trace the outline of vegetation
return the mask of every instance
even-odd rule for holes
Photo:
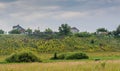
[[[0,33],[0,34],[4,34],[4,32],[1,28]]]
[[[11,64],[0,64],[0,70],[3,71],[28,71],[26,70],[31,71],[119,71],[120,69],[120,60],[109,60],[107,61],[97,61],[99,62],[93,61],[79,61],[75,62],[77,61],[65,62],[59,62],[45,63],[30,63],[16,64],[17,63]]]
[[[69,59],[67,60],[72,59],[88,59],[89,57],[84,53],[76,52],[74,53],[66,54],[65,59]]]
[[[59,34],[62,35],[66,35],[64,36],[69,35],[71,34],[71,32],[70,28],[72,28],[67,24],[62,24],[59,28]]]
[[[9,30],[9,34],[20,34],[22,32],[18,31],[20,30],[14,29],[10,31]]]
[[[65,59],[69,60],[80,59],[88,59],[89,58],[85,53],[77,52],[73,52],[69,53],[64,53],[63,55],[63,53],[58,56],[57,57],[57,53],[54,53],[54,57],[50,58],[54,60],[59,59]]]
[[[26,70],[33,71],[37,70],[52,71],[71,71],[69,70],[76,71],[90,71],[88,70],[95,71],[119,71],[120,65],[119,66],[120,52],[120,40],[119,35],[120,35],[119,31],[119,27],[114,31],[109,32],[107,29],[103,28],[100,28],[96,31],[102,32],[106,32],[109,34],[105,35],[101,35],[97,33],[95,34],[87,32],[81,32],[73,34],[72,34],[70,30],[70,26],[66,24],[62,24],[59,28],[59,32],[54,32],[50,29],[49,28],[42,32],[38,29],[38,30],[31,31],[33,30],[29,28],[25,31],[29,33],[27,34],[21,34],[15,31],[16,32],[9,32],[12,34],[6,35],[4,34],[0,35],[0,70],[3,71],[20,71]],[[25,64],[27,63],[21,64],[17,64],[20,62],[38,62],[41,61],[44,63],[37,63]],[[7,62],[7,63],[11,62],[15,62],[15,64],[3,64]],[[24,50],[29,51],[27,52],[20,52]],[[38,54],[37,56],[34,53],[36,53]],[[80,53],[80,52],[84,52],[85,53]],[[79,60],[79,59],[83,59],[84,60]],[[12,67],[17,66],[14,68]],[[35,52],[33,53],[31,53],[31,52]],[[38,59],[41,58],[40,60]],[[52,60],[49,59],[51,58]],[[14,51],[14,55],[13,53]]]
[[[38,58],[34,53],[30,52],[21,52],[19,53],[15,53],[11,55],[7,58],[6,59],[7,62],[40,62],[39,56]]]

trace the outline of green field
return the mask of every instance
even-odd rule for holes
[[[71,36],[73,37],[68,37],[57,39],[49,39],[49,40],[38,38],[31,37],[24,35],[0,35],[0,71],[120,71],[120,42],[120,38],[115,38],[106,36],[102,37],[97,36],[85,37],[77,37]],[[12,54],[12,53],[19,52],[24,51],[31,51],[37,53],[37,55],[41,58],[42,62],[38,63],[39,62],[31,63],[7,63],[5,60],[8,56]],[[89,59],[75,60],[50,60],[51,56],[52,58],[55,52],[58,54],[70,52],[82,52],[86,53],[89,57]],[[91,44],[91,40],[94,40],[94,44],[93,41]],[[100,59],[97,61],[95,61],[95,59]]]

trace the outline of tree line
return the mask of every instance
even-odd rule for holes
[[[49,36],[53,34],[65,36],[69,36],[74,34],[72,33],[71,30],[71,26],[70,26],[67,24],[61,24],[61,25],[58,30],[60,31],[56,32],[53,32],[53,30],[49,28],[45,29],[46,30],[42,32],[38,29],[33,30],[30,28],[26,29],[26,34],[30,35],[34,35],[38,36],[43,35],[41,36],[48,35]],[[95,31],[97,32],[92,33],[86,32],[81,32],[75,33],[76,36],[82,36],[80,37],[85,36],[90,36],[90,34],[96,34],[109,35],[116,36],[120,36],[120,25],[115,29],[117,30],[111,31],[106,30],[108,29],[103,28],[99,28]],[[9,34],[21,34],[21,32],[20,31],[16,29],[17,30],[13,30],[9,31]],[[5,31],[1,29],[0,32],[0,34],[5,34]]]

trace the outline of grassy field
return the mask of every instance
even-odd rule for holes
[[[67,37],[63,39],[54,39],[48,40],[32,38],[29,37],[24,35],[4,35],[6,36],[0,35],[0,71],[120,71],[120,44],[120,40],[115,38],[105,37],[89,37],[85,38],[71,37]],[[19,52],[24,50],[32,51],[38,54],[42,61],[42,63],[6,63],[5,58],[7,57],[14,52]],[[89,57],[89,59],[79,60],[50,60],[51,57],[55,54],[53,53],[57,51],[59,55],[59,53],[74,52],[82,52],[86,53]],[[91,43],[91,40],[94,40],[94,43]],[[95,59],[99,59],[99,61],[95,61]]]
[[[41,58],[43,62],[41,63],[5,63],[4,60],[7,56],[0,56],[0,71],[120,71],[120,53],[118,52],[86,52],[88,56],[89,55],[90,58],[86,60],[50,60],[48,59],[54,55],[52,54],[39,54],[39,55]],[[93,59],[95,59],[98,58],[100,59],[100,61],[96,61]]]
[[[15,63],[11,64],[0,64],[0,71],[120,71],[120,60],[106,60],[108,61],[102,60],[104,61],[81,61],[73,62],[75,61],[71,62],[73,61],[69,62],[59,62],[45,63],[23,63],[19,64]]]

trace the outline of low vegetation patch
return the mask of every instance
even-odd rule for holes
[[[55,59],[53,60],[58,59],[64,59],[68,60],[79,59],[88,59],[89,58],[85,53],[77,52],[73,52],[69,53],[65,53],[59,54],[57,57],[57,54],[53,54],[55,55],[50,59]]]
[[[37,56],[35,53],[31,52],[22,52],[18,53],[15,53],[6,58],[6,61],[9,62],[20,62],[18,63],[23,62],[41,62],[40,58],[38,57]]]

